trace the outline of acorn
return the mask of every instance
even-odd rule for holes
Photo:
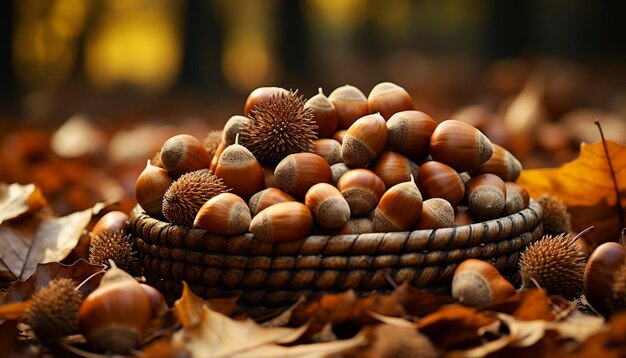
[[[572,231],[571,218],[566,205],[562,200],[555,196],[547,194],[543,194],[537,200],[543,209],[542,223],[543,225],[544,233],[553,235],[557,235],[561,233],[568,233]]]
[[[148,215],[155,218],[163,218],[162,207],[164,195],[167,190],[173,182],[173,180],[165,169],[151,165],[150,159],[148,160],[146,166],[137,179],[135,186],[135,194],[137,202]]]
[[[257,104],[249,114],[250,122],[241,128],[240,143],[253,153],[255,157],[262,165],[274,166],[289,154],[312,151],[313,140],[317,139],[317,126],[314,120],[313,109],[304,107],[305,99],[293,91],[286,93],[279,93]]]
[[[392,151],[384,151],[374,164],[372,169],[383,181],[388,189],[397,184],[411,180],[410,176],[416,177],[417,175],[418,165],[403,155]]]
[[[460,176],[454,169],[447,165],[436,161],[428,161],[420,166],[417,172],[417,180],[419,189],[425,198],[442,198],[448,201],[453,206],[458,205],[465,196],[465,186]]]
[[[161,161],[166,170],[175,178],[177,178],[185,173],[201,169],[209,168],[211,163],[212,158],[202,143],[196,138],[190,135],[184,134],[180,134],[168,139],[163,145],[161,149]]]
[[[513,182],[505,182],[506,194],[506,200],[504,208],[502,212],[502,216],[507,216],[518,212],[529,207],[530,196],[527,190],[523,187]]]
[[[319,183],[314,185],[307,191],[304,202],[313,214],[316,222],[320,227],[328,229],[336,229],[341,227],[347,223],[350,217],[350,206],[339,190],[331,184],[323,183]]]
[[[197,170],[183,175],[170,186],[166,192],[163,199],[163,214],[168,221],[176,225],[191,227],[199,209],[206,201],[219,194],[227,192],[229,190],[224,184],[222,179],[217,177],[208,169]]]
[[[414,228],[417,230],[424,229],[433,229],[453,227],[455,218],[454,208],[451,205],[447,200],[439,198],[432,198],[424,201],[422,207],[422,212],[418,221]]]
[[[467,185],[467,184],[472,177],[468,172],[460,172],[462,173],[458,173],[462,180],[465,185]]]
[[[224,142],[222,140],[216,149],[211,161],[209,168],[212,172],[214,172],[217,166],[217,164],[221,155],[228,145]]]
[[[333,139],[325,138],[321,139],[314,140],[313,153],[317,154],[324,158],[330,166],[331,165],[342,162],[341,151],[342,146],[339,142]]]
[[[494,266],[485,261],[474,259],[467,259],[460,264],[456,269],[452,281],[452,297],[462,304],[467,306],[476,307],[483,307],[508,298],[515,294],[515,289],[512,284],[505,279]]]
[[[285,89],[280,87],[259,87],[252,91],[248,96],[245,103],[244,108],[244,115],[248,116],[254,107],[258,105],[263,101],[267,101],[273,96],[281,94],[285,95],[289,92]]]
[[[118,354],[128,353],[132,349],[137,348],[146,334],[153,311],[150,296],[134,278],[113,264],[111,268],[104,274],[97,289],[87,296],[81,305],[78,314],[78,325],[81,332],[90,344],[100,349]]]
[[[250,224],[250,230],[257,239],[267,242],[279,242],[294,241],[303,238],[309,234],[313,226],[313,217],[310,210],[304,204],[297,202],[285,202],[270,206],[256,215],[252,220]]]
[[[429,116],[422,112],[414,110],[408,110],[395,113],[387,120],[388,138],[387,144],[388,148],[415,160],[420,160],[428,155],[430,139],[437,125],[437,123]]]
[[[351,170],[342,175],[338,181],[337,187],[348,203],[350,207],[352,215],[358,216],[367,214],[376,207],[386,190],[384,183],[375,173],[367,169],[359,169]]]
[[[331,164],[332,181],[333,185],[337,186],[337,183],[340,177],[347,172],[353,169],[345,164],[346,163],[337,163],[332,165]]]
[[[234,144],[228,146],[221,155],[216,166],[215,175],[223,180],[227,187],[232,188],[232,192],[245,200],[247,200],[255,193],[265,188],[265,176],[262,167],[251,152],[246,148],[238,143],[238,139],[236,139]]]
[[[328,97],[325,96],[321,88],[318,88],[319,93],[307,100],[304,106],[306,108],[310,108],[313,110],[314,120],[318,126],[317,133],[318,138],[329,138],[336,130],[339,122],[339,118],[335,107]]]
[[[77,332],[78,328],[78,322],[77,320],[79,309],[83,300],[81,292],[76,289],[76,284],[72,279],[66,278],[59,278],[49,282],[47,286],[34,293],[31,298],[31,303],[26,312],[26,322],[32,329],[39,341],[46,345],[51,345],[56,343],[63,337]]]
[[[110,211],[104,215],[97,221],[92,230],[92,235],[95,236],[102,234],[106,232],[110,232],[118,230],[125,231],[127,228],[127,224],[129,217],[126,213],[119,211]]]
[[[369,113],[380,113],[387,121],[394,113],[403,111],[414,110],[414,106],[413,101],[409,93],[403,88],[395,83],[387,82],[381,82],[374,86],[370,92],[367,100]]]
[[[423,201],[421,194],[415,183],[413,175],[410,175],[410,180],[395,185],[391,187],[384,193],[376,207],[373,219],[373,231],[378,232],[403,231],[412,229],[421,217]]]
[[[583,288],[586,258],[580,247],[576,242],[577,237],[571,238],[569,234],[565,235],[561,234],[556,236],[545,235],[539,240],[528,245],[520,257],[520,271],[522,282],[522,289],[535,288],[537,284],[542,288],[546,289],[549,294],[559,294],[570,300],[578,298],[583,292]]]
[[[347,129],[358,119],[368,114],[368,102],[366,96],[356,87],[349,85],[344,85],[334,90],[328,97],[330,101],[335,107],[338,118],[338,129]]]
[[[251,197],[248,204],[252,217],[256,216],[260,212],[266,208],[272,205],[284,202],[293,201],[297,201],[292,196],[281,190],[276,188],[268,188],[258,192]]]
[[[208,153],[211,158],[213,158],[222,141],[223,134],[221,130],[211,130],[206,135],[202,142]]]
[[[498,217],[504,208],[506,201],[506,187],[503,181],[497,176],[493,174],[480,174],[473,177],[466,185],[466,194],[468,206],[473,216],[481,221],[490,220]]]
[[[387,129],[385,120],[379,113],[367,115],[360,118],[351,125],[342,141],[342,150],[341,152],[344,163],[353,167],[366,167],[377,158],[378,158],[383,151],[385,147],[387,139]]]
[[[89,250],[89,263],[97,265],[107,265],[111,261],[115,262],[116,266],[134,276],[141,276],[141,265],[139,264],[137,251],[133,248],[132,236],[125,233],[125,231],[119,230],[106,231],[94,236],[91,242]]]
[[[283,159],[276,167],[274,174],[279,185],[282,190],[299,198],[303,198],[311,186],[318,183],[332,183],[332,174],[328,162],[319,155],[311,153],[298,153],[292,154]]]
[[[522,166],[518,159],[513,156],[510,152],[498,144],[492,143],[493,151],[491,158],[476,168],[473,173],[477,174],[484,173],[491,173],[497,175],[504,181],[514,182],[519,176],[522,170]]]
[[[584,293],[586,298],[593,308],[603,315],[608,317],[613,311],[622,310],[626,307],[624,300],[624,288],[625,282],[624,272],[626,269],[626,247],[615,242],[608,242],[602,244],[595,249],[589,258],[587,262],[584,274]]]
[[[230,193],[222,193],[208,200],[199,210],[194,220],[193,227],[202,229],[214,234],[221,235],[232,235],[241,234],[247,231],[249,227],[251,219],[250,211],[245,201],[237,195]]]
[[[481,132],[477,129],[463,122],[452,120],[445,120],[436,127],[431,137],[429,145],[429,152],[433,159],[446,164],[453,168],[458,172],[470,171],[474,170],[487,161],[493,155],[493,147],[489,139]]]
[[[243,128],[250,124],[250,118],[240,115],[232,115],[229,119],[225,124],[223,128],[222,133],[221,141],[225,143],[227,146],[230,145],[235,144],[237,135],[242,132]]]
[[[464,205],[457,205],[454,210],[454,226],[461,226],[474,224],[478,222],[472,215],[468,207]]]
[[[337,131],[332,134],[331,138],[336,140],[337,141],[341,144],[343,143],[343,140],[347,132],[347,129],[343,129]]]

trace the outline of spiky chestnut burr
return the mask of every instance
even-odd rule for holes
[[[67,278],[59,278],[51,281],[48,285],[37,292],[31,297],[32,303],[26,314],[26,323],[30,325],[32,329],[39,341],[46,345],[55,344],[60,338],[74,333],[78,330],[77,319],[78,312],[83,299],[82,295],[80,291],[75,290],[76,286],[74,280]]]
[[[108,265],[109,260],[113,260],[119,268],[134,276],[141,276],[141,269],[138,260],[136,251],[133,247],[132,239],[131,235],[127,235],[123,230],[115,230],[102,233],[94,237],[91,242],[89,258],[89,263],[100,265]]]
[[[581,248],[576,242],[579,237],[591,229],[586,229],[578,235],[572,238],[567,234],[560,234],[556,236],[546,235],[539,240],[529,245],[522,254],[520,260],[520,271],[523,290],[539,286],[547,290],[549,294],[559,294],[570,300],[578,298],[583,293],[584,277],[586,262],[586,258]]]
[[[200,207],[207,201],[217,195],[230,191],[221,179],[214,175],[212,171],[208,169],[201,169],[183,175],[171,185],[165,193],[163,200],[163,214],[168,221],[174,224],[184,226],[191,227]]]
[[[313,142],[317,137],[317,126],[314,120],[314,114],[312,108],[304,108],[305,100],[303,96],[298,96],[296,90],[285,93],[280,92],[271,96],[267,100],[263,100],[253,107],[249,115],[250,121],[242,126],[240,136],[241,144],[253,153],[257,160],[264,165],[274,166],[288,155],[301,152],[312,152]]]
[[[542,220],[544,232],[546,234],[557,235],[563,233],[567,233],[571,232],[571,217],[564,202],[557,197],[552,195],[544,194],[539,197],[538,202],[543,207],[543,215]]]

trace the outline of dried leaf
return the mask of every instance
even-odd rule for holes
[[[417,325],[420,331],[428,336],[438,347],[448,349],[460,349],[477,345],[481,342],[481,337],[478,333],[479,329],[490,324],[496,320],[496,318],[477,311],[476,309],[458,305],[449,305],[444,307],[420,320]]]
[[[5,320],[11,320],[22,321],[25,317],[27,311],[31,305],[31,301],[29,300],[27,301],[10,303],[0,306],[0,321]]]
[[[62,261],[72,250],[76,245],[94,213],[92,208],[62,217],[29,217],[17,221],[5,222],[0,226],[0,280],[11,281],[18,279],[24,279],[31,275],[36,269],[37,264]]]
[[[449,296],[437,295],[428,291],[417,289],[406,282],[394,289],[394,295],[395,295],[407,314],[417,317],[422,317],[435,311],[445,305],[453,303],[455,301]]]
[[[553,310],[550,304],[550,299],[545,290],[539,289],[532,289],[512,296],[505,300],[485,308],[484,311],[491,311],[508,314],[513,316],[519,320],[536,320],[540,319],[547,320],[553,320],[556,318]]]
[[[205,300],[194,293],[189,287],[187,283],[183,280],[183,291],[180,299],[176,300],[173,309],[176,316],[179,320],[183,327],[187,328],[197,324],[200,320],[203,308],[206,306],[212,310],[229,316],[234,310],[239,297],[225,298],[220,298]]]
[[[536,198],[545,193],[557,196],[567,205],[572,218],[572,224],[574,231],[580,231],[592,225],[596,228],[593,232],[586,234],[584,238],[592,240],[598,244],[607,241],[616,241],[620,236],[620,220],[616,206],[616,195],[602,141],[591,144],[582,143],[578,158],[557,168],[524,170],[517,182],[528,190],[531,196]],[[621,197],[621,206],[626,208],[626,147],[611,141],[606,141],[607,148],[615,173]]]
[[[348,340],[288,347],[278,345],[292,343],[301,336],[307,329],[306,325],[299,328],[265,328],[248,319],[244,321],[236,321],[230,318],[203,306],[200,323],[190,328],[184,338],[185,346],[192,356],[199,357],[324,357],[330,354],[334,354],[356,346],[364,342],[364,335],[358,335]]]
[[[46,201],[42,194],[40,189],[34,184],[21,185],[16,183],[12,184],[0,183],[0,225],[3,221],[17,218],[22,215],[33,212],[45,206],[46,205]]]
[[[38,264],[34,273],[24,281],[19,280],[13,283],[7,292],[4,298],[6,302],[18,302],[27,300],[40,289],[46,287],[51,280],[62,278],[69,278],[74,280],[77,285],[88,279],[90,279],[81,286],[80,290],[85,296],[97,288],[101,278],[104,273],[104,267],[100,265],[93,265],[81,259],[71,265],[67,265],[56,262],[52,262],[43,264]]]

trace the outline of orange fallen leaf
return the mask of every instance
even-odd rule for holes
[[[517,182],[528,190],[532,198],[536,198],[545,193],[557,196],[567,205],[572,218],[572,224],[573,230],[578,232],[590,226],[595,226],[595,231],[588,233],[585,238],[599,244],[605,242],[618,240],[621,230],[620,223],[626,221],[626,216],[620,221],[615,190],[602,141],[591,144],[582,143],[578,158],[557,168],[536,169],[523,171]],[[615,173],[621,197],[621,207],[626,207],[626,146],[610,141],[606,141],[607,148]]]
[[[30,307],[32,302],[29,299],[28,301],[18,302],[9,303],[4,305],[0,305],[0,321],[5,320],[14,320],[19,321],[23,320],[26,316],[26,312]]]
[[[421,333],[426,335],[434,342],[437,347],[447,349],[461,349],[477,345],[481,343],[481,337],[478,332],[481,328],[493,323],[496,318],[477,311],[475,308],[470,308],[456,304],[454,305],[444,306],[437,311],[426,316],[418,322],[417,326]]]
[[[183,327],[188,328],[200,322],[203,307],[206,306],[213,310],[226,315],[230,315],[234,310],[238,297],[228,298],[222,298],[207,300],[205,300],[192,292],[187,283],[183,280],[183,291],[180,298],[174,304],[173,310],[176,316],[181,323]]]
[[[36,211],[46,205],[46,201],[42,194],[40,189],[34,184],[21,185],[16,183],[12,184],[0,183],[0,225],[3,221],[17,218],[22,215]]]

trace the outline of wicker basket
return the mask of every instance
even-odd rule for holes
[[[390,279],[398,283],[407,281],[414,286],[437,291],[448,291],[453,273],[458,264],[469,257],[488,260],[510,279],[515,280],[519,255],[526,245],[538,239],[542,234],[542,207],[532,199],[529,208],[512,215],[480,223],[452,228],[406,232],[376,233],[356,235],[310,236],[295,242],[272,244],[255,239],[251,233],[231,237],[215,236],[203,230],[180,227],[149,217],[138,205],[130,214],[130,226],[137,238],[137,244],[148,283],[161,290],[170,303],[180,296],[184,279],[195,293],[206,298],[240,296],[240,307],[253,316],[288,306],[302,296],[309,298],[325,292],[338,292],[352,289],[360,295],[392,289]]]

